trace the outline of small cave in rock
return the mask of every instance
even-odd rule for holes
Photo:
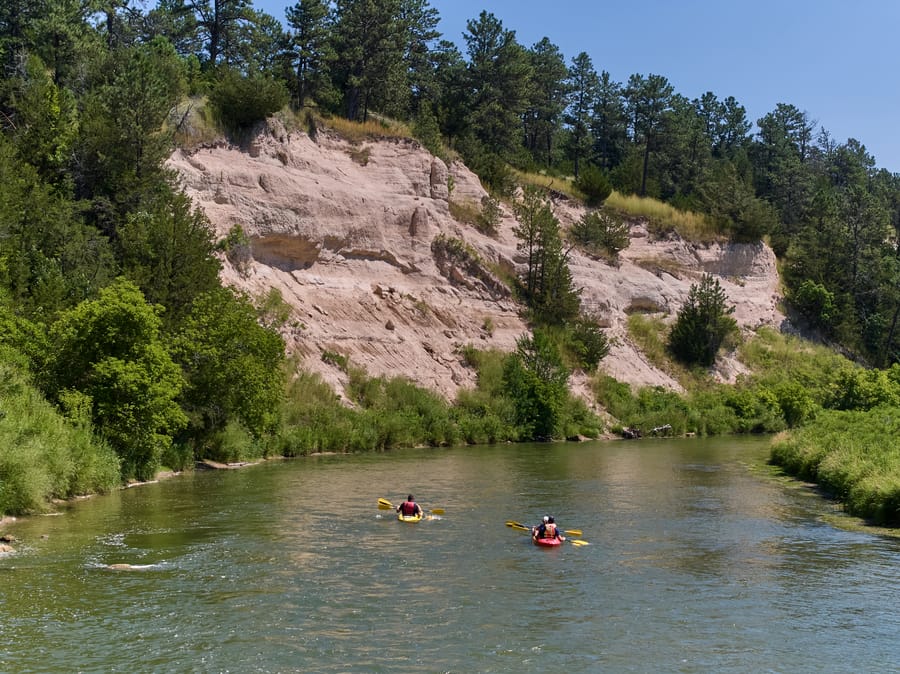
[[[288,272],[310,268],[318,260],[321,250],[321,243],[301,236],[270,235],[252,239],[253,257],[260,263]]]

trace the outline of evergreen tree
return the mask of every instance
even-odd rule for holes
[[[597,165],[608,172],[619,165],[624,158],[627,142],[626,112],[621,83],[613,81],[608,71],[603,71],[598,78],[594,105],[591,120],[591,132],[594,139],[593,153]]]
[[[552,165],[554,158],[554,144],[562,123],[562,114],[566,106],[568,91],[568,71],[563,57],[557,46],[553,44],[546,37],[532,47],[531,53],[532,77],[528,108],[524,115],[525,145],[534,158],[548,167]]]
[[[475,137],[487,153],[501,157],[510,157],[519,145],[521,117],[528,101],[528,85],[531,75],[531,64],[527,52],[516,40],[515,32],[506,30],[499,19],[483,10],[478,19],[467,21],[467,31],[464,35],[469,58],[468,73],[468,86],[471,101],[470,121]]]
[[[334,56],[331,50],[330,35],[331,26],[328,2],[324,0],[299,0],[296,4],[287,8],[286,12],[288,25],[291,29],[287,54],[293,75],[289,82],[297,108],[306,105],[307,99],[316,100],[321,93],[330,87],[329,72],[329,63]]]
[[[672,107],[674,89],[664,76],[650,74],[645,78],[636,74],[630,77],[625,93],[633,125],[633,139],[635,143],[643,146],[642,172],[639,193],[642,197],[647,194],[647,183],[651,152],[655,150],[666,114]]]
[[[526,187],[522,201],[515,205],[519,225],[513,230],[519,241],[518,248],[526,253],[527,262],[521,283],[523,299],[529,307],[536,322],[547,325],[562,325],[578,315],[580,308],[580,291],[575,288],[568,264],[568,251],[564,250],[559,228],[559,222],[553,214],[549,204],[537,188]]]
[[[398,96],[404,100],[398,104],[402,108],[410,93],[400,89],[406,82],[403,59],[403,31],[399,21],[401,0],[338,0],[333,7],[333,51],[337,56],[334,66],[334,74],[343,98],[343,112],[348,120],[366,120],[370,112],[384,110],[388,102],[395,103]]]
[[[581,51],[573,60],[569,72],[569,83],[570,99],[565,120],[569,131],[567,147],[567,157],[573,161],[575,178],[579,177],[581,161],[589,156],[594,140],[591,134],[591,115],[597,98],[598,79],[591,60],[587,53]]]
[[[727,297],[718,280],[709,274],[705,274],[699,284],[692,284],[686,301],[679,312],[669,336],[668,345],[671,352],[679,360],[689,365],[709,366],[713,364],[721,345],[728,336],[737,331],[737,323],[731,316],[735,307],[727,307]]]

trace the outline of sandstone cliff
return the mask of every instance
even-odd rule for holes
[[[340,391],[344,373],[321,358],[323,352],[341,353],[373,375],[405,376],[452,399],[459,388],[474,386],[474,372],[463,365],[459,351],[464,345],[512,351],[517,337],[527,330],[510,295],[491,276],[490,269],[510,269],[521,263],[512,229],[516,221],[505,210],[497,237],[486,236],[451,217],[448,201],[478,203],[486,194],[475,175],[459,162],[448,167],[411,140],[377,140],[354,145],[323,130],[312,138],[272,122],[245,148],[223,145],[174,154],[169,164],[178,171],[186,191],[209,218],[220,238],[238,223],[251,238],[252,259],[239,270],[225,260],[224,280],[257,296],[277,287],[295,314],[283,333],[289,350]],[[715,273],[736,309],[735,317],[744,331],[781,323],[775,255],[765,245],[692,245],[676,239],[655,242],[639,222],[632,227],[631,242],[615,266],[574,253],[571,263],[576,285],[583,287],[583,305],[605,325],[614,345],[600,368],[623,382],[679,388],[677,383],[651,365],[627,338],[625,323],[629,310],[653,308],[672,319],[702,272]],[[474,267],[433,253],[432,243],[439,235],[465,241],[483,263]],[[555,210],[564,228],[580,217],[580,208],[570,202],[559,202]],[[730,379],[742,369],[734,359],[724,357],[718,367],[719,377]],[[576,376],[573,387],[584,383]]]

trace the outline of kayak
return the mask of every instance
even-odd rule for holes
[[[424,518],[422,513],[415,515],[408,516],[398,513],[398,517],[399,521],[413,523],[421,521]]]
[[[561,545],[562,541],[558,538],[536,538],[532,537],[532,540],[535,545],[542,547],[556,547]]]

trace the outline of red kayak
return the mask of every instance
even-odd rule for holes
[[[535,545],[543,547],[556,547],[562,544],[562,540],[558,538],[538,538],[532,537],[532,540]]]

